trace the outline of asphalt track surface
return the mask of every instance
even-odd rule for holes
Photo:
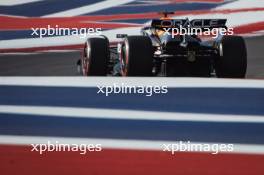
[[[57,52],[28,53],[1,54],[0,55],[0,76],[78,76],[76,65],[78,58],[80,58],[80,51],[69,51]],[[263,46],[264,40],[264,36],[259,37],[253,37],[245,38],[247,47],[248,57],[248,63],[247,78],[264,78],[264,50]]]

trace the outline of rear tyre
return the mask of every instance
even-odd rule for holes
[[[86,43],[85,45],[84,52],[84,56],[82,60],[82,63],[83,75],[88,76],[106,76],[107,74],[109,58],[109,53],[110,55],[109,48],[109,42],[107,38],[89,38]]]
[[[143,36],[129,36],[125,38],[125,40],[124,45],[122,51],[123,52],[121,60],[122,62],[122,72],[123,76],[150,76],[152,75],[153,63],[153,51],[152,43],[149,37]]]
[[[247,52],[245,42],[243,38],[239,36],[224,36],[221,43],[219,45],[219,53],[220,57],[216,60],[215,65],[215,69],[217,77],[224,78],[245,78],[246,74],[247,66]]]

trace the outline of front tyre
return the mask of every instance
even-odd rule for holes
[[[243,38],[239,36],[224,36],[221,43],[219,45],[219,54],[220,56],[217,60],[216,58],[215,67],[217,77],[222,78],[245,78],[246,74],[247,66],[247,53],[246,46],[245,42]]]

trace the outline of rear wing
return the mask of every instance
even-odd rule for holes
[[[197,28],[206,29],[223,28],[227,29],[226,25],[227,19],[197,19],[189,20],[188,18],[186,19],[156,19],[152,20],[151,27],[158,28]]]

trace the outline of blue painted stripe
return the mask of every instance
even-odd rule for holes
[[[0,105],[20,105],[53,106],[80,107],[102,108],[117,109],[143,110],[154,111],[182,112],[195,113],[233,114],[244,115],[264,115],[264,89],[244,88],[169,88],[167,94],[155,94],[150,97],[148,97],[143,94],[114,94],[107,97],[103,94],[97,94],[98,88],[96,87],[51,87],[17,86],[0,86]]]
[[[0,12],[1,14],[12,15],[22,16],[35,17],[46,15],[63,11],[88,5],[102,1],[100,0],[88,0],[90,1],[84,0],[59,0],[53,1],[55,0],[44,0],[46,1],[42,1],[24,4],[20,5],[12,6],[0,6]]]
[[[89,13],[90,14],[100,15],[119,14],[123,13],[126,14],[130,13],[131,14],[139,13],[156,12],[165,11],[163,10],[171,11],[175,11],[194,10],[202,10],[211,9],[223,4],[225,3],[214,4],[212,3],[181,3],[179,4],[165,4],[161,5],[141,6],[120,6],[102,10],[97,12]]]
[[[0,135],[12,135],[35,136],[46,136],[69,137],[96,138],[128,139],[149,140],[188,141],[188,140],[198,142],[212,142],[235,143],[240,143],[263,144],[264,140],[263,134],[264,132],[264,123],[219,123],[197,122],[171,121],[156,121],[109,119],[81,118],[68,118],[58,117],[38,116],[7,114],[0,114]]]

